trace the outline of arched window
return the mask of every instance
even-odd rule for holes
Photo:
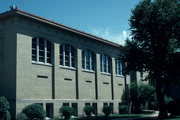
[[[118,58],[118,59],[115,60],[115,64],[116,74],[119,75],[123,75],[123,64],[122,60]]]
[[[104,54],[101,54],[100,59],[100,64],[101,72],[106,73],[111,73],[111,58],[108,56]]]
[[[75,49],[69,45],[65,44],[61,44],[63,45],[60,45],[60,64],[61,66],[72,67],[74,68],[75,66]]]
[[[92,71],[96,70],[95,69],[95,54],[89,50],[86,50],[82,51],[82,69]]]
[[[42,63],[47,63],[51,64],[51,58],[52,50],[52,46],[50,42],[44,39],[39,37],[36,37],[32,39],[32,60],[33,62]]]

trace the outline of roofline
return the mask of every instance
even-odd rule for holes
[[[30,13],[26,12],[22,10],[17,9],[13,9],[13,10],[8,11],[0,14],[0,18],[1,18],[17,14],[18,15],[24,16],[35,20],[40,21],[42,22],[56,27],[59,28],[75,33],[89,38],[105,43],[116,47],[121,47],[119,48],[123,47],[122,45],[118,44],[102,38],[95,36],[91,34],[89,34],[85,32],[78,30],[74,28],[69,27],[59,23],[55,22],[51,20],[46,19]]]

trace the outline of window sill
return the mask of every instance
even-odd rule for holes
[[[52,67],[53,65],[52,64],[39,62],[32,61],[32,64],[40,65]]]
[[[120,77],[125,78],[123,77],[125,76],[121,75],[116,74],[116,77]]]
[[[73,67],[63,66],[60,65],[60,68],[64,69],[75,70],[77,69]]]
[[[91,70],[82,69],[83,72],[94,73],[96,72]]]
[[[106,75],[111,76],[111,73],[109,73],[101,72],[102,75]]]

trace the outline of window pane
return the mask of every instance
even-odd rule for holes
[[[92,52],[91,57],[91,70],[93,70],[94,72],[95,68],[95,56]]]
[[[37,40],[38,39],[34,38],[32,40],[32,59],[33,61],[37,61],[37,43],[36,45]]]
[[[51,63],[51,43],[47,41],[47,47],[46,45],[47,48],[47,52],[46,50],[47,57],[46,55],[47,59],[47,63]]]
[[[70,66],[70,47],[67,45],[65,45],[65,66]]]
[[[122,63],[121,59],[116,59],[116,74],[121,75],[122,75],[123,66]]]
[[[111,65],[112,61],[111,63],[111,59],[112,58],[108,57],[108,73],[111,73]]]
[[[89,70],[90,70],[90,51],[86,51],[86,69]]]
[[[44,45],[45,41],[43,39],[39,38],[39,62],[44,62],[45,54],[44,46],[45,47]]]
[[[44,40],[40,38],[39,39],[39,49],[40,51],[44,51]]]
[[[60,48],[60,65],[63,65],[63,45],[61,45]]]
[[[118,73],[118,60],[116,58],[115,63],[115,69],[117,75]]]
[[[103,57],[103,72],[107,72],[107,58],[104,54]]]
[[[119,74],[122,75],[122,62],[123,61],[119,60]]]
[[[44,62],[44,51],[39,51],[39,62]]]
[[[82,52],[82,68],[85,69],[85,63],[84,65],[85,59],[85,55],[83,50]]]
[[[102,59],[103,55],[101,53],[100,58],[100,64],[101,72],[103,72],[103,66],[102,63],[103,65],[102,61],[103,63]]]
[[[75,67],[75,48],[74,50],[71,46],[71,52],[70,50],[71,54],[71,67]]]

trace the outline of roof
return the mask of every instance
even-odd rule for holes
[[[69,27],[59,23],[55,22],[51,20],[46,19],[30,13],[26,12],[22,10],[17,9],[13,9],[11,10],[0,14],[0,18],[4,18],[9,16],[18,15],[30,18],[31,19],[36,20],[42,22],[46,24],[48,24],[55,27],[71,32],[75,33],[79,35],[84,36],[103,43],[108,44],[115,47],[120,47],[121,49],[122,45],[115,43],[105,39],[101,38],[85,32]]]

